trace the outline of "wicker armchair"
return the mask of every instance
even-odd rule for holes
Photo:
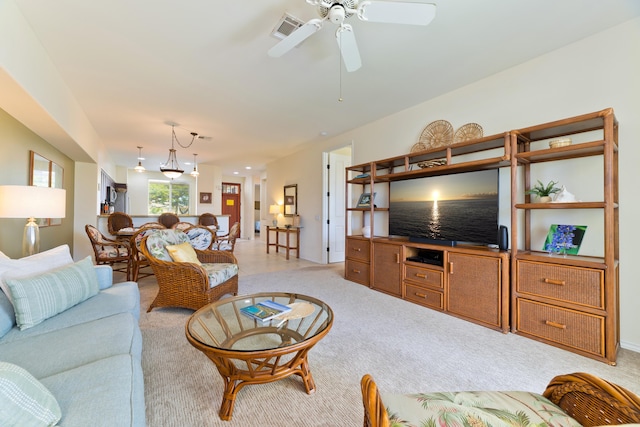
[[[240,230],[240,223],[236,221],[232,226],[229,231],[229,233],[225,235],[217,236],[216,242],[212,245],[212,249],[216,250],[227,251],[233,253],[235,246],[236,240],[239,234]]]
[[[554,377],[547,387],[542,396],[531,393],[532,396],[545,397],[559,407],[558,411],[562,415],[572,418],[583,426],[589,427],[603,425],[614,425],[632,423],[640,423],[640,397],[621,387],[589,374],[583,373],[576,373]],[[387,412],[388,406],[383,402],[377,387],[372,377],[368,374],[362,377],[361,384],[362,397],[364,408],[364,427],[388,427],[392,426]],[[442,393],[420,394],[421,403],[433,396],[442,395]],[[546,404],[544,412],[540,410],[539,414],[551,414]],[[474,392],[474,399],[481,400],[478,396],[484,392]],[[553,421],[557,426],[560,421],[556,415]],[[396,417],[403,417],[404,413],[395,413]],[[384,396],[389,400],[393,400],[394,396]],[[497,408],[493,407],[491,411],[495,413]],[[400,407],[391,408],[392,412]],[[497,392],[486,392],[487,394]]]
[[[159,288],[158,293],[148,310],[158,307],[180,307],[196,310],[207,304],[217,300],[227,294],[237,295],[238,289],[238,271],[237,260],[232,253],[223,251],[194,249],[198,259],[202,265],[189,262],[176,262],[172,260],[165,247],[169,245],[176,245],[190,241],[187,234],[178,230],[155,230],[141,240],[140,251],[148,260],[156,276]]]
[[[162,224],[165,228],[170,229],[174,227],[180,221],[179,217],[175,214],[170,212],[166,212],[161,214],[158,218],[158,222]]]
[[[110,214],[107,220],[108,231],[111,235],[115,235],[120,230],[124,228],[133,228],[133,221],[131,217],[127,214],[123,212],[115,212]]]
[[[94,226],[87,224],[85,230],[90,240],[94,254],[96,264],[100,265],[104,264],[112,266],[113,270],[126,273],[126,279],[130,281],[131,275],[131,253],[128,241],[119,241],[107,238]],[[124,264],[124,266],[118,265],[119,264]]]

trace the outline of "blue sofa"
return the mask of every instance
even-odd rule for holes
[[[14,307],[5,293],[0,291],[0,361],[23,368],[43,385],[57,401],[61,415],[58,425],[62,427],[111,426],[145,426],[144,386],[141,361],[142,339],[138,323],[140,310],[140,295],[136,282],[113,283],[111,266],[93,266],[99,289],[96,294],[33,326],[21,329],[15,322]]]

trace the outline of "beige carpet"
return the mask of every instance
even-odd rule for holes
[[[513,334],[504,334],[369,289],[343,279],[343,268],[319,266],[239,277],[240,294],[264,291],[290,291],[314,296],[328,303],[334,311],[335,319],[332,331],[309,353],[310,367],[317,386],[316,394],[307,395],[299,378],[295,377],[268,384],[249,386],[241,390],[237,397],[232,422],[223,422],[217,417],[224,385],[213,364],[186,341],[183,327],[191,311],[179,309],[157,309],[144,314],[157,290],[153,277],[142,279],[140,283],[143,311],[140,322],[144,341],[143,358],[148,426],[236,426],[240,427],[319,426],[362,426],[362,413],[359,381],[363,374],[371,372],[382,391],[403,392],[482,389],[542,391],[554,375],[580,371],[596,374],[640,394],[640,353],[621,350],[618,366],[614,367]]]

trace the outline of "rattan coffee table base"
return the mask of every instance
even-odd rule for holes
[[[279,380],[296,374],[301,377],[307,394],[315,393],[316,386],[308,366],[307,357],[308,352],[319,339],[315,340],[303,341],[299,345],[258,352],[241,352],[213,349],[203,345],[191,337],[187,331],[187,338],[190,343],[205,354],[215,365],[225,384],[225,388],[219,414],[221,420],[231,420],[237,393],[246,385],[255,384],[262,384]],[[283,340],[289,339],[283,335]],[[274,327],[274,333],[278,329]]]

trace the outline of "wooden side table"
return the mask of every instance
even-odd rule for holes
[[[275,246],[276,253],[278,253],[280,247],[286,250],[286,259],[288,260],[290,255],[290,251],[296,251],[296,258],[299,258],[300,236],[300,227],[279,227],[267,226],[267,244],[266,251],[268,255],[271,246]],[[275,241],[273,244],[270,239],[270,233],[271,231],[275,232]],[[284,233],[286,237],[285,242],[280,243],[280,233]],[[295,235],[295,246],[292,246],[291,235]]]

